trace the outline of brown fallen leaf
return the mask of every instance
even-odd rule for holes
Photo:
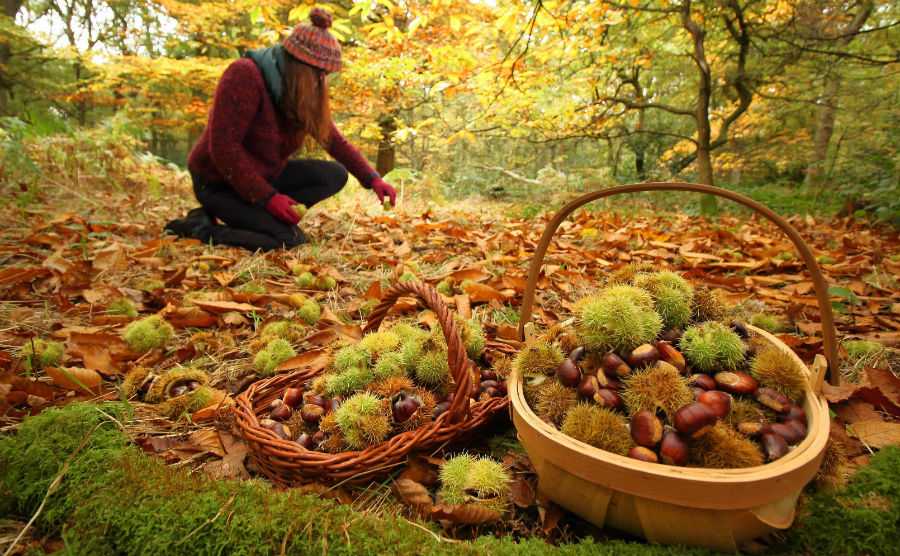
[[[468,295],[472,303],[487,302],[493,301],[504,302],[506,298],[504,296],[499,290],[488,285],[474,282],[471,282],[466,284],[464,289],[466,294]]]
[[[409,506],[419,515],[426,515],[431,512],[434,503],[426,487],[420,483],[409,479],[400,478],[395,481],[393,485],[393,489],[402,502]]]
[[[482,268],[478,267],[473,267],[455,271],[448,276],[455,282],[461,282],[465,280],[469,280],[473,282],[481,282],[489,279],[493,276]]]
[[[515,505],[521,508],[528,508],[535,504],[535,493],[530,482],[526,479],[522,477],[518,477],[509,484],[510,492],[510,498]]]
[[[863,401],[857,400],[849,400],[848,402],[839,405],[833,409],[844,423],[849,424],[863,421],[881,419],[881,415],[876,410],[873,405]]]
[[[544,533],[549,534],[558,527],[558,523],[564,514],[561,508],[544,495],[538,494],[537,498],[538,502],[538,511]]]
[[[283,362],[275,368],[276,372],[286,371],[300,369],[308,369],[316,371],[325,369],[331,361],[331,357],[329,351],[322,349],[313,349],[302,353]]]
[[[180,307],[166,315],[166,320],[176,328],[206,328],[214,326],[219,321],[216,316],[203,310],[198,307],[189,306],[187,307]]]
[[[96,370],[74,367],[65,368],[61,367],[49,367],[44,369],[45,373],[50,376],[54,383],[62,388],[94,394],[99,392],[99,386],[102,380],[101,376]]]
[[[414,455],[409,457],[406,468],[401,473],[398,478],[411,480],[427,486],[433,486],[437,484],[438,480],[438,465],[431,463],[425,458],[419,455]]]
[[[455,524],[464,525],[480,525],[498,521],[503,516],[498,512],[477,504],[467,504],[453,505],[437,504],[431,510],[431,518],[439,520],[447,520]]]
[[[192,303],[200,308],[213,313],[225,313],[233,311],[244,312],[264,312],[263,308],[245,303],[239,303],[231,301],[220,301],[196,300]]]
[[[888,422],[879,419],[875,420],[860,421],[848,426],[848,431],[867,445],[874,448],[882,448],[892,445],[900,445],[900,423]]]

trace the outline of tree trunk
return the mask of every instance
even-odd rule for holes
[[[6,75],[0,75],[0,116],[7,116],[12,84]],[[23,4],[25,0],[3,0],[3,9],[4,15],[14,20],[19,10]],[[12,56],[11,50],[7,44],[2,44],[0,47],[0,68],[5,68]]]
[[[816,128],[814,134],[814,143],[813,156],[808,166],[805,179],[806,185],[814,187],[822,186],[825,176],[825,168],[829,146],[833,133],[838,107],[841,78],[840,74],[836,72],[830,72],[826,77],[826,81],[822,96],[817,107]]]
[[[396,151],[392,139],[392,135],[396,130],[396,126],[394,118],[391,114],[380,119],[379,122],[382,137],[378,146],[376,169],[379,174],[383,176],[390,172],[395,166]]]

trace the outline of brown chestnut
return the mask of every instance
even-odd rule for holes
[[[660,447],[660,456],[663,463],[669,465],[682,466],[686,464],[688,460],[688,446],[676,431],[668,430],[664,433]]]
[[[660,335],[660,339],[668,342],[675,343],[679,341],[683,335],[684,331],[680,328],[677,327],[666,330]]]
[[[272,431],[275,435],[284,440],[290,439],[291,433],[290,429],[282,423],[269,419],[263,419],[259,421],[262,427]]]
[[[480,374],[481,381],[488,380],[497,380],[498,377],[496,371],[489,369],[483,369]]]
[[[740,337],[745,340],[750,337],[749,329],[748,331],[746,324],[738,321],[732,321],[731,326],[732,330]]]
[[[659,460],[657,454],[648,448],[641,446],[637,446],[630,449],[627,456],[634,459],[651,463],[658,463]]]
[[[291,418],[293,412],[290,406],[286,404],[280,404],[274,409],[270,413],[270,418],[276,421],[285,421]]]
[[[610,352],[603,356],[601,366],[605,374],[611,377],[624,377],[631,373],[631,368],[625,362],[623,359],[613,352]]]
[[[701,388],[705,390],[716,390],[716,382],[711,376],[704,374],[697,374],[693,374],[689,379],[690,384],[697,387]]]
[[[600,388],[594,396],[594,400],[598,405],[612,409],[618,409],[623,405],[623,401],[616,391],[604,388]]]
[[[632,416],[630,424],[630,430],[631,436],[635,443],[641,446],[652,448],[661,441],[663,434],[663,426],[658,417],[649,411],[645,410],[636,413]]]
[[[410,419],[418,410],[421,405],[421,401],[417,397],[409,395],[405,392],[401,392],[394,396],[392,406],[392,414],[394,422],[398,424],[403,423]]]
[[[314,404],[304,404],[301,409],[301,417],[303,421],[309,424],[317,424],[326,411],[321,406]]]
[[[796,421],[802,424],[806,425],[807,421],[806,413],[804,409],[794,404],[792,404],[786,413],[778,415],[779,421],[783,422],[792,421]]]
[[[310,450],[314,449],[315,443],[311,435],[302,432],[295,442],[305,449]]]
[[[623,383],[619,380],[615,378],[611,378],[602,373],[598,376],[601,386],[607,388],[614,390],[621,390],[623,387]]]
[[[789,420],[784,423],[795,430],[797,434],[797,444],[801,441],[806,437],[807,433],[807,425],[803,422],[796,420]]]
[[[313,433],[312,438],[313,444],[317,446],[318,445],[325,440],[326,436],[325,432],[318,430]]]
[[[187,384],[183,383],[173,386],[169,391],[169,396],[173,398],[186,394],[189,390]]]
[[[673,423],[677,431],[693,438],[698,438],[707,432],[716,422],[716,417],[712,409],[706,405],[698,402],[694,402],[679,409],[674,416]]]
[[[782,436],[771,432],[762,434],[761,440],[763,445],[763,450],[766,456],[766,460],[770,462],[778,459],[784,456],[789,450],[788,445]]]
[[[556,375],[559,381],[564,385],[570,387],[577,387],[581,381],[582,373],[573,360],[569,359],[564,359],[558,366],[556,370]]]
[[[479,389],[483,391],[484,390],[490,387],[494,388],[498,388],[499,384],[496,380],[483,380],[479,385]]]
[[[694,385],[691,389],[695,401],[699,399],[699,396],[703,394],[703,393],[707,391],[703,389],[695,386]]]
[[[712,409],[717,418],[722,419],[730,412],[732,399],[729,394],[716,390],[711,390],[704,392],[698,396],[697,401],[706,405]]]
[[[636,348],[628,355],[627,362],[630,367],[635,368],[640,368],[652,366],[660,359],[660,353],[658,349],[651,344],[642,344]]]
[[[200,387],[201,383],[196,380],[192,380],[187,383],[187,387],[189,391],[193,391]]]
[[[284,393],[282,398],[283,402],[289,406],[293,409],[295,409],[302,405],[303,401],[303,390],[299,388],[287,388]]]
[[[577,363],[579,361],[585,356],[586,350],[585,346],[578,346],[571,350],[569,354],[568,358]]]
[[[432,411],[432,418],[437,419],[440,415],[444,413],[450,408],[451,402],[447,401],[443,401],[435,405],[434,409]]]
[[[763,427],[763,433],[774,433],[780,435],[790,445],[796,444],[805,438],[806,434],[806,427],[800,423],[795,421],[790,421],[783,423],[778,423],[768,424]]]
[[[792,405],[790,399],[785,395],[771,388],[764,387],[758,389],[755,396],[757,401],[761,404],[779,413],[787,413],[790,409]]]
[[[758,389],[758,381],[748,374],[740,371],[726,371],[717,373],[714,377],[718,389],[734,394],[753,394]]]
[[[582,398],[593,399],[595,394],[599,391],[600,387],[597,375],[584,375],[577,388],[578,393]]]
[[[311,391],[306,391],[302,396],[302,401],[301,405],[312,404],[320,406],[327,411],[331,409],[329,400],[322,396]]]
[[[679,372],[684,373],[686,369],[686,362],[684,356],[668,342],[664,341],[658,341],[655,345],[659,353],[660,360],[664,361],[675,367]]]
[[[753,437],[757,436],[762,433],[764,429],[764,425],[762,423],[753,421],[745,421],[737,424],[737,430],[741,433],[747,436]]]

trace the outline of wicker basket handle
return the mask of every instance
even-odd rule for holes
[[[448,361],[451,374],[457,387],[450,405],[448,419],[452,423],[463,421],[467,417],[469,408],[469,396],[472,384],[467,355],[454,318],[438,292],[430,285],[417,281],[408,281],[396,284],[385,293],[380,303],[372,311],[363,332],[366,333],[377,330],[390,309],[400,297],[412,294],[421,299],[429,309],[435,313],[440,324],[448,347]]]
[[[571,201],[561,209],[546,226],[531,263],[521,308],[518,332],[520,339],[525,340],[525,327],[531,317],[538,277],[547,250],[555,232],[563,220],[578,208],[592,201],[617,194],[650,191],[684,191],[704,193],[728,199],[745,206],[760,214],[778,226],[790,239],[803,260],[812,279],[820,311],[823,339],[823,344],[827,366],[817,369],[818,373],[811,378],[816,392],[820,391],[826,372],[832,384],[838,384],[836,332],[827,284],[811,250],[794,227],[783,218],[767,207],[748,197],[728,190],[708,185],[674,182],[649,182],[611,187],[588,193]]]

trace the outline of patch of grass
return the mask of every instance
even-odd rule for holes
[[[893,446],[884,449],[872,457],[870,465],[860,469],[845,488],[832,492],[820,491],[809,498],[801,511],[800,518],[788,537],[787,542],[781,549],[788,554],[862,554],[895,555],[900,554],[900,546],[897,542],[897,535],[900,530],[900,483],[897,479],[900,475],[900,447]]]
[[[71,464],[59,489],[50,498],[35,526],[44,534],[62,534],[67,554],[113,555],[118,554],[383,554],[614,555],[642,555],[709,554],[705,551],[614,540],[600,543],[590,539],[556,548],[538,539],[521,540],[483,536],[472,542],[452,544],[438,541],[428,530],[438,531],[434,523],[416,525],[395,516],[379,517],[292,490],[278,491],[262,481],[215,481],[167,466],[132,447],[111,416],[120,421],[128,414],[126,404],[89,405],[76,403],[61,409],[52,409],[24,422],[17,435],[0,440],[0,469],[5,470],[0,481],[0,510],[28,517],[35,511],[66,460]]]

